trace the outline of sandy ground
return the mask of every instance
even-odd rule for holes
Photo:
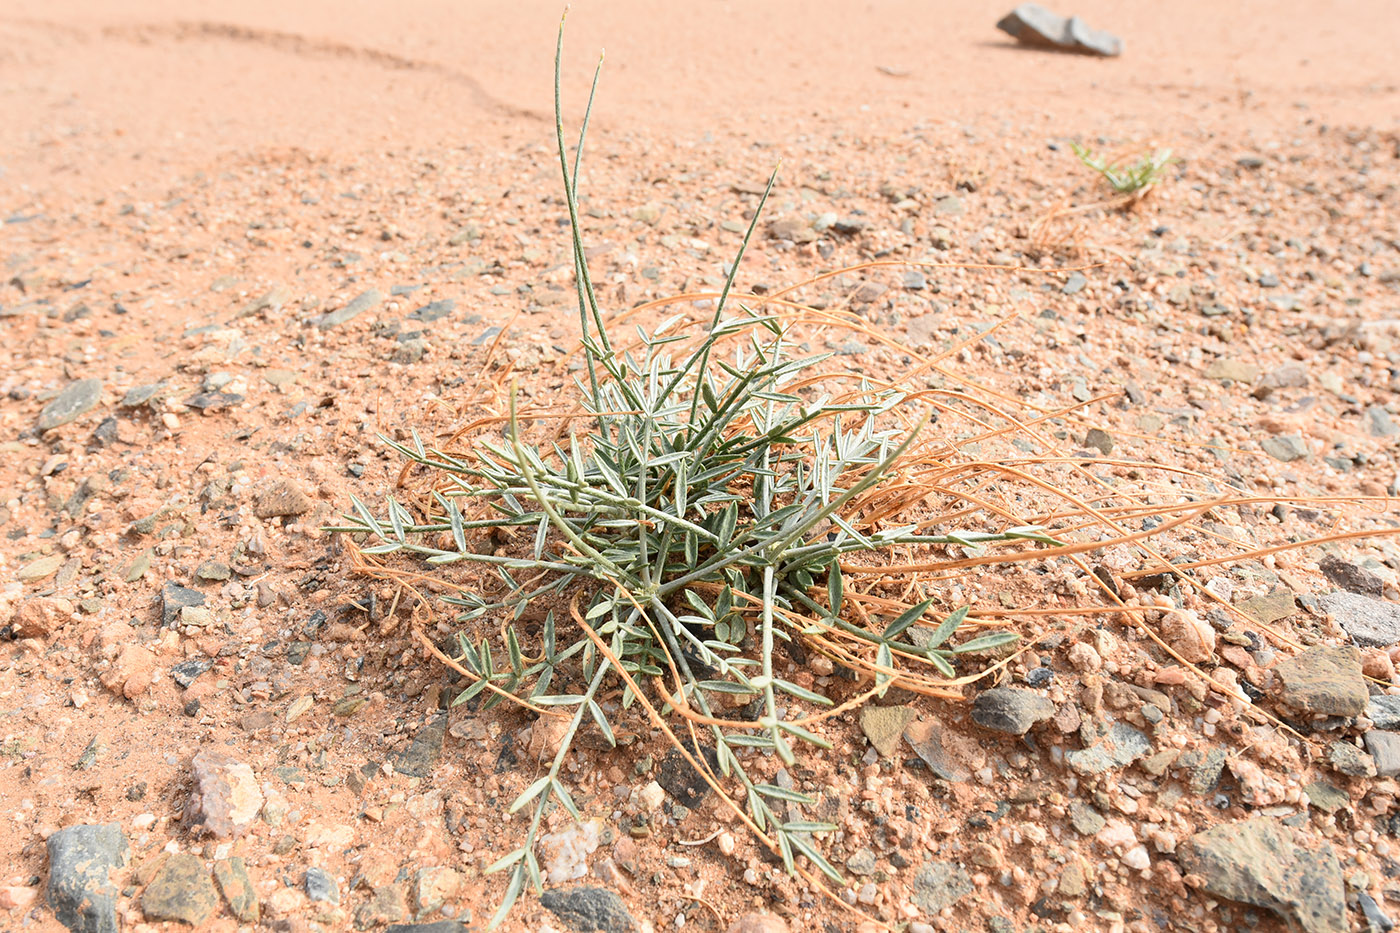
[[[342,544],[318,531],[356,496],[377,501],[399,471],[374,434],[445,433],[501,401],[474,388],[515,374],[541,406],[561,398],[575,325],[551,123],[555,3],[91,2],[10,0],[0,12],[0,452],[0,622],[8,618],[0,670],[0,908],[8,929],[62,929],[44,902],[47,839],[62,826],[117,821],[129,837],[132,863],[115,876],[124,929],[162,929],[148,886],[171,852],[245,859],[267,928],[378,928],[391,921],[489,918],[502,883],[480,873],[519,828],[497,814],[533,776],[540,742],[523,716],[453,709],[446,739],[432,725],[450,681],[384,606],[393,593],[351,573]],[[1101,60],[1019,49],[992,27],[1005,8],[982,2],[579,3],[569,20],[564,106],[577,119],[598,49],[608,49],[584,184],[585,223],[612,306],[715,288],[767,172],[784,163],[770,218],[746,265],[747,287],[760,292],[869,259],[1013,265],[1022,271],[863,269],[802,290],[802,301],[856,313],[890,344],[853,332],[814,335],[854,370],[891,373],[942,352],[956,365],[937,379],[999,399],[1007,417],[1080,406],[1015,450],[1083,456],[1091,427],[1112,435],[1116,457],[1217,477],[1263,496],[1314,498],[1297,509],[1241,508],[1163,546],[1185,560],[1358,529],[1380,534],[1235,566],[1211,592],[1236,605],[1287,589],[1289,610],[1230,629],[1200,663],[1277,704],[1280,659],[1348,634],[1310,598],[1336,588],[1318,568],[1324,550],[1371,575],[1378,598],[1395,599],[1400,556],[1385,534],[1397,482],[1394,426],[1400,305],[1400,89],[1392,60],[1400,13],[1390,2],[1087,4],[1073,11],[1125,38],[1123,58]],[[1256,817],[1293,819],[1341,861],[1351,928],[1365,929],[1359,893],[1396,915],[1395,780],[1337,768],[1334,740],[1362,752],[1365,716],[1297,737],[1189,676],[1134,626],[1066,614],[1032,630],[1058,713],[1031,745],[973,726],[963,704],[918,702],[918,717],[948,723],[972,782],[935,781],[911,751],[875,756],[852,714],[828,724],[837,752],[796,776],[840,803],[835,858],[860,867],[847,894],[873,921],[908,929],[1275,929],[1281,920],[1208,897],[1175,854],[1192,834]],[[666,745],[639,719],[639,745],[582,754],[571,769],[581,803],[610,826],[586,878],[618,892],[638,925],[723,931],[748,911],[772,910],[795,931],[855,929],[860,919],[781,876],[716,804],[650,814],[650,835],[629,836]],[[184,820],[194,755],[214,747],[249,765],[271,809],[236,839],[200,837]],[[955,596],[992,618],[1011,604],[1066,611],[1085,596],[1083,576],[1060,566],[959,583]],[[1128,211],[1068,151],[1072,140],[1120,154],[1170,147],[1176,157],[1158,191]],[[1061,762],[1111,719],[1153,732],[1154,764],[1083,782]],[[92,403],[69,423],[38,431],[39,414],[67,384],[102,379]],[[927,860],[978,887],[977,897],[943,903],[914,881]],[[209,611],[161,628],[164,586],[199,589]],[[1195,788],[1189,756],[1221,747],[1232,757],[1219,790]],[[1394,689],[1394,663],[1384,643],[1359,656],[1376,694]],[[567,926],[528,895],[509,924],[533,931]],[[421,899],[419,868],[453,870],[444,906]],[[305,872],[319,866],[338,881],[337,902],[307,900]],[[196,918],[208,930],[256,925],[220,904]],[[1160,491],[1173,480],[1125,465],[1113,476]],[[1349,802],[1325,810],[1301,796],[1321,780]],[[1153,731],[1139,709],[1145,690],[1172,708]],[[1131,580],[1142,558],[1110,553],[1104,566]],[[1273,455],[1260,441],[1296,437],[1296,461]],[[1214,568],[1173,598],[1196,608]],[[1008,683],[1032,683],[1032,657],[1007,669]],[[321,325],[360,298],[365,310],[340,326]],[[415,619],[445,629],[448,615],[425,605]],[[994,342],[961,345],[1007,316]],[[1087,805],[1106,827],[1080,827]]]

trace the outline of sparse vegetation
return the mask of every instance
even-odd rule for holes
[[[560,773],[577,732],[590,722],[612,744],[617,714],[638,702],[713,787],[732,780],[743,803],[725,797],[793,872],[801,855],[836,882],[842,879],[815,839],[835,825],[783,816],[789,805],[812,805],[809,795],[751,776],[752,755],[773,754],[791,766],[802,746],[830,747],[812,727],[833,705],[829,698],[779,676],[773,660],[781,642],[804,638],[845,642],[835,655],[867,673],[869,687],[860,699],[885,692],[905,665],[921,664],[951,682],[957,659],[1003,649],[1018,637],[1002,628],[959,639],[967,608],[934,618],[929,597],[885,617],[856,616],[843,603],[843,560],[855,555],[939,545],[974,551],[991,542],[1057,542],[1035,526],[931,534],[914,523],[863,531],[849,517],[855,503],[899,475],[932,411],[916,396],[870,383],[830,395],[818,368],[827,356],[795,356],[789,322],[727,300],[741,257],[760,219],[765,192],[703,334],[672,317],[622,345],[599,305],[585,256],[575,191],[589,115],[587,111],[571,167],[558,106],[559,61],[556,56],[556,116],[559,155],[571,225],[584,366],[577,384],[586,434],[574,433],[575,420],[532,423],[512,389],[502,433],[462,453],[384,440],[432,477],[430,494],[414,510],[391,498],[380,516],[358,501],[339,532],[361,536],[363,555],[413,554],[437,574],[462,563],[489,566],[500,579],[496,597],[468,587],[449,597],[463,624],[487,617],[505,620],[482,634],[460,631],[452,664],[474,680],[456,701],[510,699],[545,716],[567,712],[567,729],[549,767],[508,808],[534,810],[522,843],[488,869],[511,872],[497,925],[528,882],[542,888],[535,846],[544,815],[555,804],[581,817]],[[540,605],[553,605],[532,641],[520,619]],[[696,751],[702,731],[715,750],[714,768]],[[622,693],[611,713],[599,701],[606,691]],[[490,534],[514,542],[499,549]]]
[[[1089,148],[1075,142],[1071,148],[1082,163],[1100,175],[1117,194],[1140,197],[1144,195],[1162,180],[1166,169],[1174,161],[1171,149],[1162,149],[1140,155],[1134,160],[1109,161],[1101,156],[1095,155]]]

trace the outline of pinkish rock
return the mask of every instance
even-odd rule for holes
[[[145,647],[130,644],[121,648],[117,656],[109,668],[98,676],[104,686],[117,695],[133,700],[147,691],[153,682],[156,660],[154,653]]]
[[[218,838],[238,838],[255,822],[264,800],[252,768],[213,749],[207,749],[198,753],[192,761],[191,770],[195,780],[195,787],[186,806],[185,818],[191,825],[202,825],[206,831]]]
[[[9,910],[29,908],[35,901],[39,891],[35,888],[16,885],[0,887],[0,909]]]
[[[17,610],[12,622],[15,638],[47,638],[72,618],[73,611],[72,606],[67,600],[48,597],[35,597],[24,601]]]

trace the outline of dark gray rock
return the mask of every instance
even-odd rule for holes
[[[162,590],[162,627],[170,628],[176,626],[180,622],[182,609],[189,607],[202,607],[205,603],[205,597],[203,593],[172,582],[166,584]]]
[[[48,901],[60,923],[76,933],[117,933],[119,928],[115,909],[118,890],[109,873],[125,866],[129,858],[129,845],[118,823],[97,825],[76,825],[55,831],[46,842],[49,861]]]
[[[1326,554],[1319,561],[1319,569],[1334,584],[1351,593],[1365,596],[1380,597],[1384,591],[1384,584],[1380,577],[1368,569],[1332,554]],[[1350,601],[1343,599],[1337,602],[1345,608],[1351,605]],[[1400,608],[1391,607],[1399,620]],[[1328,607],[1328,612],[1338,612]],[[1324,607],[1328,598],[1323,597]],[[1400,637],[1400,628],[1396,634]]]
[[[1334,616],[1337,622],[1357,644],[1366,647],[1387,647],[1400,642],[1400,606],[1355,592],[1340,591],[1321,596],[1319,601],[1324,611]],[[1348,578],[1359,585],[1364,585],[1364,578]]]
[[[394,767],[397,773],[420,778],[429,776],[436,764],[441,752],[447,727],[448,714],[441,712],[431,719],[418,731],[410,745],[400,756]]]
[[[1362,674],[1360,653],[1354,646],[1346,646],[1308,648],[1293,658],[1280,662],[1274,670],[1282,682],[1281,698],[1289,706],[1298,711],[1333,716],[1355,717],[1365,711],[1368,701],[1367,685]]]
[[[216,391],[198,393],[185,400],[185,406],[205,412],[214,412],[234,408],[240,405],[245,401],[245,397],[241,394]]]
[[[910,897],[919,908],[930,916],[934,916],[973,892],[972,880],[961,866],[950,862],[928,862],[922,866],[912,879]]]
[[[340,901],[340,894],[337,882],[330,874],[318,867],[313,866],[306,869],[304,881],[305,891],[309,900],[313,902],[322,902],[338,905]]]
[[[1359,905],[1373,933],[1387,933],[1396,925],[1379,907],[1375,900],[1364,891],[1357,894]]]
[[[997,23],[997,28],[1028,46],[1109,57],[1122,54],[1123,44],[1120,38],[1106,31],[1092,29],[1077,16],[1067,18],[1054,13],[1035,3],[1022,3]]]
[[[1201,879],[1203,889],[1216,896],[1270,910],[1290,925],[1308,933],[1345,933],[1349,929],[1342,872],[1332,848],[1324,842],[1310,848],[1298,845],[1289,829],[1263,817],[1236,823],[1222,824],[1193,836],[1178,855],[1183,868]]]
[[[199,857],[188,853],[179,853],[170,856],[151,880],[141,897],[141,909],[148,920],[170,920],[182,922],[196,927],[204,923],[218,907],[219,898],[209,874]]]
[[[1375,761],[1376,774],[1383,779],[1400,775],[1400,733],[1382,730],[1370,730],[1363,737],[1368,750]]]
[[[367,310],[379,304],[384,296],[377,290],[371,289],[360,294],[346,305],[339,309],[321,316],[317,321],[317,326],[324,331],[346,323]]]
[[[616,893],[606,888],[585,886],[565,890],[555,889],[546,891],[541,897],[541,904],[555,914],[567,926],[578,933],[633,933],[639,926],[627,910],[624,902]]]
[[[1055,712],[1054,704],[1045,696],[1028,689],[1009,687],[998,687],[981,692],[974,701],[971,714],[974,721],[983,728],[1014,735],[1024,735],[1038,722],[1051,718]]]
[[[37,429],[42,432],[68,424],[94,408],[100,400],[103,387],[103,380],[95,378],[73,381],[43,407],[37,423]]]
[[[433,302],[416,309],[408,315],[406,319],[425,323],[437,321],[451,314],[455,309],[455,299],[444,299]]]
[[[170,670],[172,677],[181,688],[189,687],[198,677],[209,670],[213,663],[211,659],[204,657],[196,657],[175,665]]]
[[[696,809],[712,789],[702,776],[677,749],[673,748],[659,763],[656,779],[662,788],[679,803],[689,809]],[[708,746],[700,746],[700,755],[694,755],[695,749],[687,739],[684,744],[694,757],[701,757],[712,771],[718,768],[718,758],[713,748]]]

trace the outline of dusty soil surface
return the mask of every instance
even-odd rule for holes
[[[711,795],[680,805],[665,743],[641,716],[621,749],[582,748],[568,767],[576,801],[603,827],[563,892],[593,884],[621,898],[605,929],[1050,929],[1384,929],[1400,909],[1400,711],[1375,698],[1394,693],[1400,553],[1393,541],[1400,354],[1400,100],[1392,54],[1400,16],[1392,3],[1190,3],[1085,6],[1075,12],[1126,39],[1121,60],[1019,50],[992,27],[1004,8],[983,3],[586,4],[571,21],[564,104],[577,119],[597,48],[609,51],[583,185],[584,226],[605,302],[619,312],[651,299],[714,292],[774,163],[784,167],[739,285],[758,296],[858,262],[899,260],[820,280],[789,296],[865,323],[811,330],[809,341],[851,372],[893,373],[939,357],[920,387],[951,392],[941,423],[959,445],[996,423],[1017,430],[950,457],[1027,459],[1081,502],[1103,503],[1134,530],[1149,530],[1188,494],[1260,498],[1193,518],[1151,546],[1185,568],[1174,584],[1146,552],[1123,546],[1089,557],[1105,587],[1068,559],[935,578],[941,604],[1017,626],[1032,648],[1001,671],[1003,716],[969,715],[989,680],[957,702],[893,696],[884,713],[845,713],[822,727],[835,748],[785,775],[756,757],[755,769],[818,795],[840,829],[822,842],[850,884],[834,892],[868,919],[785,877]],[[546,742],[522,713],[448,705],[457,684],[412,635],[450,633],[451,613],[353,573],[345,542],[321,532],[356,496],[379,503],[401,467],[375,436],[441,435],[494,410],[512,377],[538,406],[568,404],[577,334],[567,230],[552,139],[550,72],[558,5],[201,3],[10,0],[0,17],[0,626],[0,926],[57,931],[50,856],[68,828],[115,822],[126,842],[107,895],[121,929],[345,929],[453,919],[481,929],[504,885],[482,871],[524,832],[503,809],[539,773]],[[1069,151],[1072,141],[1124,156],[1169,147],[1175,158],[1150,196],[1126,206]],[[836,694],[856,690],[817,655],[791,658],[791,676]],[[567,930],[570,921],[527,894],[505,928]],[[990,489],[1003,518],[1034,516],[1044,503]],[[1110,586],[1132,611],[1090,615]],[[1283,875],[1231,888],[1228,868],[1267,873]],[[1322,544],[1259,555],[1257,549],[1324,537]],[[252,897],[228,880],[239,857]]]

